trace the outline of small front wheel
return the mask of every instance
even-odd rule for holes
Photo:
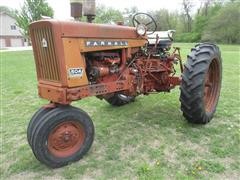
[[[94,127],[92,121],[88,115],[83,111],[79,109],[69,106],[62,106],[54,109],[48,112],[41,118],[41,122],[37,124],[38,126],[33,128],[34,130],[32,133],[32,150],[37,159],[41,162],[52,168],[56,168],[64,166],[72,162],[76,161],[80,159],[87,153],[91,146],[93,142],[94,136]]]
[[[51,108],[47,108],[41,107],[32,117],[28,125],[27,132],[27,139],[30,146],[31,146],[31,136],[33,130],[34,132],[34,126],[35,128],[37,127],[37,123],[40,123],[42,117],[48,112],[52,110]]]

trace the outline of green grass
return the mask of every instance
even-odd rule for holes
[[[240,59],[240,46],[221,45],[223,64],[223,81],[221,95],[216,114],[213,120],[208,124],[204,126],[188,124],[181,115],[179,99],[179,88],[174,89],[171,93],[163,93],[146,96],[139,96],[135,102],[119,108],[112,107],[104,101],[101,101],[93,97],[72,103],[89,113],[94,122],[96,131],[95,141],[90,151],[82,160],[62,168],[53,170],[48,168],[37,161],[31,151],[26,139],[26,129],[29,121],[34,112],[47,101],[38,98],[36,77],[33,56],[31,51],[15,52],[1,52],[1,99],[2,103],[1,122],[1,150],[0,173],[2,179],[45,179],[49,178],[58,179],[90,179],[131,179],[135,178],[140,179],[237,179],[240,175],[240,115],[240,72]],[[194,44],[175,44],[181,47],[184,60],[189,50]]]

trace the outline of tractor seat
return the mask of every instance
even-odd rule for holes
[[[156,31],[153,33],[154,34],[148,35],[148,39],[149,45],[155,45],[157,38],[158,35],[158,45],[163,48],[166,47],[170,46],[171,45],[173,40],[171,38],[172,35],[170,34],[172,34],[176,31],[174,30],[170,30],[166,31]]]

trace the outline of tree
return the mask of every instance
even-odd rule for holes
[[[222,7],[222,4],[217,2],[215,2],[211,0],[205,0],[207,1],[203,1],[200,8],[198,9],[198,13],[196,14],[194,19],[192,31],[195,33],[196,33],[196,40],[199,41],[200,41],[204,31],[208,25],[211,18],[217,14]]]
[[[190,14],[192,10],[193,6],[192,2],[190,1],[192,0],[183,0],[182,3],[184,14],[186,18],[187,23],[186,21],[187,26],[185,27],[187,27],[186,31],[188,32],[192,32],[191,31],[192,18]]]
[[[162,31],[172,29],[176,29],[178,18],[178,14],[176,13],[171,13],[166,9],[162,9],[158,10],[149,12],[153,17],[157,24],[157,29],[158,31]]]
[[[22,29],[21,34],[27,39],[29,39],[29,31],[28,33],[29,24],[34,21],[36,21],[42,19],[42,16],[46,16],[53,17],[54,13],[52,8],[50,7],[46,1],[47,0],[25,0],[23,5],[20,10],[21,11],[16,11],[15,17],[16,21],[16,25]]]
[[[204,7],[203,8],[204,16],[207,16],[208,15],[208,11],[210,6],[213,1],[214,0],[205,0],[204,2],[203,0]]]
[[[122,13],[118,10],[116,10],[112,8],[108,8],[102,5],[96,8],[96,15],[95,22],[98,23],[109,24],[113,24],[119,21],[123,21],[123,17]]]
[[[139,12],[138,8],[135,6],[130,8],[125,8],[123,14],[124,20],[124,24],[128,26],[133,26],[132,21],[132,19],[134,15],[135,14]]]
[[[240,2],[234,1],[235,2],[230,2],[224,5],[224,7],[220,9],[218,13],[210,19],[207,26],[204,31],[203,37],[202,38],[203,40],[214,41],[225,43],[240,43],[240,30],[239,32],[240,26],[240,10],[239,12],[240,6]]]
[[[0,12],[6,12],[8,15],[13,16],[14,16],[14,10],[8,7],[4,6],[0,6]]]

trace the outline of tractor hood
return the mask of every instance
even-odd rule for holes
[[[30,24],[30,29],[33,29],[46,26],[52,28],[56,32],[60,32],[61,37],[65,37],[84,38],[102,38],[121,39],[141,39],[144,37],[139,36],[136,31],[136,27],[131,27],[119,25],[115,25],[97,24],[81,22],[69,21],[60,21],[51,19],[49,20],[42,20],[34,22]]]

